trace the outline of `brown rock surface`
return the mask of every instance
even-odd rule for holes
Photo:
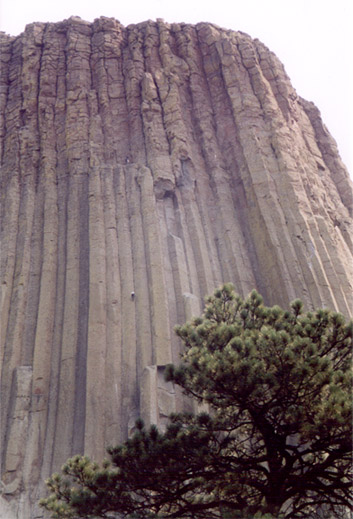
[[[108,444],[121,442],[131,431],[138,416],[162,426],[169,411],[186,405],[177,389],[163,382],[163,368],[168,362],[177,362],[180,346],[173,332],[173,326],[200,312],[203,298],[223,281],[232,281],[243,296],[256,286],[269,304],[285,305],[299,296],[309,308],[324,305],[350,314],[352,299],[352,187],[346,170],[315,106],[298,97],[278,59],[262,44],[243,33],[224,30],[209,24],[188,25],[147,22],[126,28],[114,19],[100,18],[92,24],[73,18],[57,24],[32,24],[17,38],[0,35],[1,285],[1,463],[3,497],[0,501],[0,517],[28,519],[44,515],[34,504],[43,490],[43,480],[72,454],[85,452],[99,460]]]

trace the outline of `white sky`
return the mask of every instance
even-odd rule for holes
[[[340,154],[349,171],[353,175],[353,101],[353,0],[347,0],[125,0],[121,2],[113,0],[32,0],[0,0],[0,30],[16,36],[23,31],[26,24],[36,21],[47,22],[55,22],[76,15],[90,22],[100,16],[114,17],[124,25],[134,24],[149,19],[163,18],[167,22],[177,22],[196,23],[202,21],[211,22],[228,29],[239,30],[247,33],[254,38],[258,38],[275,53],[282,62],[298,94],[308,100],[313,101],[320,110],[325,124],[337,142]]]

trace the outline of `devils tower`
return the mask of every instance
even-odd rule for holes
[[[346,169],[316,107],[296,94],[281,63],[262,43],[241,32],[228,31],[204,22],[195,26],[152,21],[124,27],[115,19],[101,18],[91,24],[75,17],[57,24],[33,23],[18,38],[0,35],[1,285],[1,482],[0,517],[24,519],[44,517],[35,504],[43,491],[43,481],[72,454],[84,453],[101,460],[107,445],[122,442],[133,429],[137,416],[162,426],[170,411],[188,405],[174,387],[163,381],[164,365],[178,361],[180,346],[172,327],[201,312],[204,297],[223,282],[231,281],[242,296],[255,287],[269,304],[286,305],[295,298],[301,298],[308,309],[324,305],[350,315],[352,300],[352,188]]]

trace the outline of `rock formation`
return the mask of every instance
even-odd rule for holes
[[[43,480],[71,455],[84,452],[98,460],[104,456],[105,446],[125,440],[138,416],[162,426],[169,412],[190,405],[174,387],[163,382],[164,365],[178,361],[180,346],[172,327],[201,311],[204,297],[224,281],[232,281],[243,296],[255,286],[269,304],[285,305],[299,296],[309,308],[324,305],[349,314],[352,301],[352,249],[351,236],[352,187],[334,142],[322,122],[316,106],[298,97],[278,59],[258,40],[202,22],[196,26],[150,21],[125,28],[115,19],[100,18],[92,24],[75,17],[57,24],[34,23],[17,38],[0,35],[1,285],[1,463],[3,499],[1,517],[36,518],[44,516],[35,503],[43,489]]]

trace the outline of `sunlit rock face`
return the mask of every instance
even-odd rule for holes
[[[34,23],[17,38],[1,35],[0,115],[1,201],[1,462],[3,498],[0,502],[1,517],[36,518],[44,516],[35,503],[43,489],[43,480],[73,454],[82,452],[101,460],[107,445],[123,441],[133,429],[136,417],[163,426],[170,411],[188,406],[177,389],[163,381],[164,365],[178,361],[181,346],[173,333],[173,326],[202,311],[203,298],[224,281],[231,281],[242,296],[256,287],[267,303],[285,305],[298,296],[308,308],[326,306],[350,314],[353,278],[351,232],[352,189],[346,170],[315,106],[297,96],[279,60],[260,42],[243,33],[224,30],[204,22],[195,26],[151,21],[125,27],[114,19],[100,18],[92,24],[73,18],[57,24]]]

